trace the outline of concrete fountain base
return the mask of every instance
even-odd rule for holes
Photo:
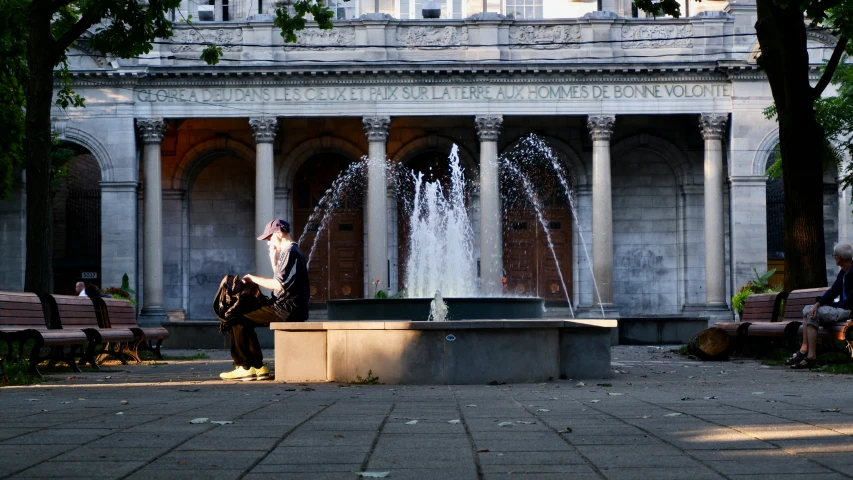
[[[327,301],[328,311],[328,319],[334,321],[423,321],[429,319],[431,298],[402,298],[400,299],[351,299]],[[448,320],[521,319],[535,319],[543,317],[544,308],[544,299],[536,297],[521,298],[511,297],[445,297],[444,301],[448,307]]]
[[[536,382],[559,378],[606,378],[611,376],[610,335],[617,324],[616,320],[473,320],[444,322],[397,322],[365,321],[285,323],[270,324],[275,336],[275,381],[295,382],[304,381],[354,382],[371,374],[384,384],[483,384],[491,382]]]

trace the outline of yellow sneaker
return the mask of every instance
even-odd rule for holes
[[[266,366],[261,366],[263,367],[257,368],[252,367],[249,371],[254,375],[256,380],[268,380],[270,377],[270,372]]]
[[[220,374],[220,378],[226,380],[232,380],[251,381],[256,379],[255,373],[253,372],[254,368],[247,369],[241,366],[239,366],[232,371],[226,372]]]

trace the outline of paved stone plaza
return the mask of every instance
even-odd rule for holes
[[[85,477],[143,479],[263,479],[355,479],[357,471],[390,472],[389,479],[533,478],[538,479],[751,479],[795,476],[812,480],[853,478],[853,413],[850,378],[764,366],[751,360],[716,363],[699,363],[668,352],[669,347],[613,347],[615,377],[598,381],[565,380],[534,384],[435,387],[383,385],[291,384],[268,382],[224,383],[216,375],[229,367],[227,351],[207,351],[211,359],[110,367],[96,373],[51,375],[56,381],[35,386],[0,388],[0,478]],[[191,424],[189,420],[207,418],[207,423]],[[234,422],[221,426],[211,421]]]

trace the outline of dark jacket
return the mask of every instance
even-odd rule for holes
[[[243,283],[241,277],[232,275],[226,275],[221,282],[213,301],[213,311],[220,321],[220,331],[224,333],[244,314],[258,309],[272,302],[261,293],[257,285],[253,283],[249,284]]]
[[[834,283],[817,301],[822,305],[830,305],[839,308],[853,311],[853,269],[850,270],[845,277],[843,269],[840,271]],[[834,299],[840,297],[839,302],[835,304]]]

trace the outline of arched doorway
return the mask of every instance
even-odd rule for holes
[[[542,206],[541,210],[548,232],[540,221],[522,183],[505,177],[501,186],[504,212],[503,223],[503,264],[505,280],[504,291],[511,295],[538,296],[548,301],[565,303],[567,290],[571,298],[572,288],[572,217],[568,198],[558,178],[547,165],[532,162],[524,173],[533,187],[536,201]],[[554,248],[553,253],[548,242],[548,235]]]
[[[189,177],[189,294],[187,318],[192,320],[215,319],[210,303],[224,274],[241,275],[255,272],[255,247],[257,234],[254,227],[255,179],[254,168],[245,161],[228,154],[215,154],[200,161]]]
[[[70,150],[71,157],[65,165],[66,176],[60,180],[53,191],[52,199],[53,233],[53,266],[54,284],[53,291],[58,294],[75,294],[75,284],[79,281],[104,287],[101,283],[101,194],[100,189],[101,169],[97,160],[87,149],[71,144],[63,144],[62,147]]]
[[[311,303],[323,303],[330,299],[342,299],[363,298],[364,269],[363,210],[363,189],[358,181],[351,183],[349,188],[324,208],[332,208],[332,215],[321,232],[322,219],[312,220],[309,225],[309,219],[328,189],[352,161],[337,153],[321,153],[308,159],[297,172],[294,179],[294,213],[293,224],[295,237],[309,262],[308,268],[311,297]]]

